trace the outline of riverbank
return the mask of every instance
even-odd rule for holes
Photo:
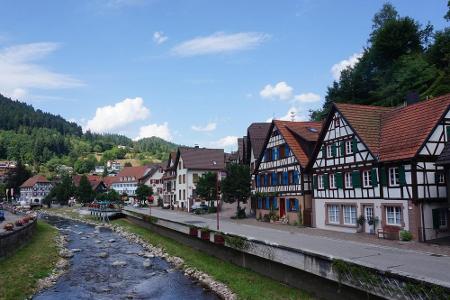
[[[0,299],[3,300],[25,299],[30,295],[34,293],[38,287],[39,281],[51,275],[54,268],[59,259],[57,242],[58,232],[54,227],[42,221],[38,221],[35,233],[30,242],[11,256],[0,260]]]
[[[149,230],[138,226],[124,219],[112,220],[112,224],[118,225],[135,234],[155,246],[162,248],[171,255],[181,257],[188,266],[199,270],[210,275],[215,279],[225,284],[233,290],[237,295],[239,299],[312,299],[311,295],[303,291],[285,285],[249,270],[221,260],[194,249],[169,238],[164,237]]]

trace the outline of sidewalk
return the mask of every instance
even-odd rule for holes
[[[430,253],[425,251],[411,250],[410,244],[401,247],[396,247],[338,238],[305,233],[292,228],[285,230],[284,225],[273,229],[272,224],[262,223],[253,224],[220,219],[220,230],[226,233],[232,233],[267,242],[307,251],[333,258],[347,259],[361,265],[379,269],[379,270],[392,272],[439,284],[450,288],[450,257]],[[160,218],[202,227],[207,226],[212,229],[216,229],[216,221],[211,216],[205,217],[179,212],[152,208],[151,215]],[[125,209],[143,214],[149,214],[149,208],[143,209],[127,207]]]

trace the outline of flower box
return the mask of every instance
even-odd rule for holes
[[[192,227],[190,228],[189,229],[189,235],[191,236],[198,237],[198,229],[196,227]]]
[[[219,234],[214,234],[214,243],[219,245],[223,245],[225,244],[225,240],[223,235]]]
[[[202,230],[201,233],[201,239],[206,241],[210,241],[210,231]]]
[[[5,224],[3,228],[7,231],[12,231],[14,228],[14,224],[10,223],[6,223],[8,224]]]
[[[24,224],[22,220],[16,220],[15,225],[18,226],[23,226]]]

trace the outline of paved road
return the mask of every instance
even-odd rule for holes
[[[220,230],[226,233],[233,233],[251,238],[320,254],[334,258],[341,258],[347,259],[359,264],[383,270],[406,275],[422,280],[433,282],[450,287],[450,257],[446,256],[438,256],[428,253],[350,241],[339,240],[330,238],[290,232],[252,225],[240,224],[224,220],[220,220]],[[152,208],[151,214],[160,218],[195,225],[200,227],[207,226],[212,229],[216,229],[216,221],[208,218],[179,212]],[[127,210],[148,214],[149,208],[136,208],[126,207]]]

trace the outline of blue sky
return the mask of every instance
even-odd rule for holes
[[[155,135],[186,145],[233,148],[236,136],[242,136],[251,122],[266,121],[272,118],[289,118],[292,110],[298,120],[307,119],[308,110],[320,107],[327,88],[338,75],[342,67],[355,62],[366,42],[371,29],[373,15],[381,8],[383,1],[333,0],[271,1],[205,1],[109,0],[37,1],[1,0],[2,14],[0,21],[0,92],[41,109],[60,115],[94,131],[121,133],[133,138]],[[391,1],[402,16],[409,15],[424,24],[429,21],[438,29],[445,27],[446,0],[414,1]]]

